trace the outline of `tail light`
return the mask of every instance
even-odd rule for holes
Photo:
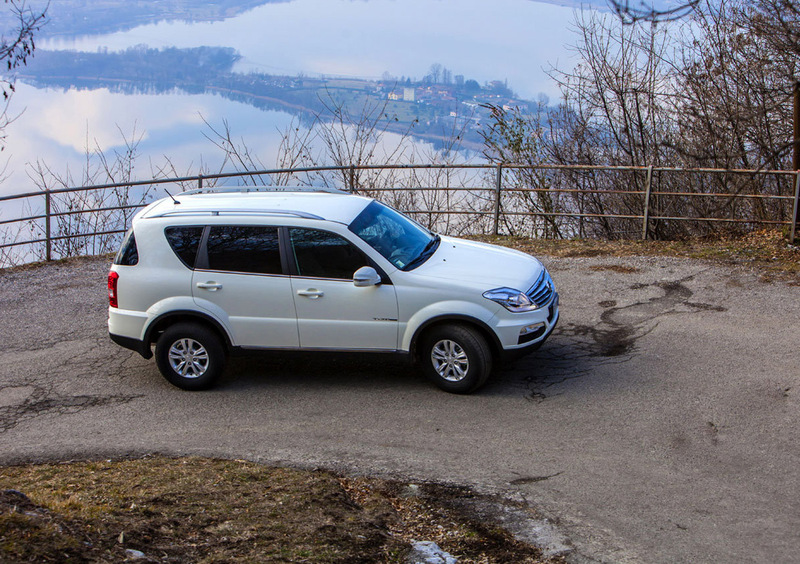
[[[117,284],[119,277],[118,273],[114,271],[110,271],[108,277],[108,291],[109,303],[110,307],[118,308]]]

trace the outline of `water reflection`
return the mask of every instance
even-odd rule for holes
[[[56,38],[45,41],[40,47],[47,49],[74,49],[92,51],[105,47],[118,51],[141,43],[156,47],[174,46],[186,48],[204,45],[234,46],[244,57],[237,70],[252,70],[272,74],[313,74],[376,77],[387,71],[393,75],[422,78],[432,63],[439,62],[458,74],[481,81],[504,79],[523,96],[533,97],[541,91],[552,97],[557,95],[556,88],[543,71],[557,61],[566,62],[568,55],[566,45],[574,40],[570,27],[574,8],[525,0],[373,0],[356,2],[351,0],[296,0],[286,3],[267,4],[225,21],[206,23],[165,22],[137,27],[130,31],[74,39]]]
[[[78,90],[39,89],[19,83],[12,101],[12,111],[23,112],[7,128],[7,146],[3,154],[7,160],[6,180],[0,184],[0,195],[35,191],[37,187],[31,178],[31,172],[39,161],[61,176],[71,171],[75,185],[82,184],[81,171],[86,167],[86,152],[98,149],[112,159],[115,152],[125,152],[127,140],[138,141],[135,177],[140,180],[163,175],[155,172],[169,162],[177,175],[197,175],[203,166],[208,172],[219,172],[225,156],[206,136],[214,137],[206,122],[221,132],[228,124],[235,144],[244,146],[267,167],[275,167],[284,132],[291,125],[302,127],[295,116],[284,112],[264,110],[214,94],[189,95],[178,91],[167,94],[123,94],[106,89]],[[405,153],[421,155],[424,160],[435,152],[431,143],[410,139],[404,139],[409,148]],[[376,151],[376,160],[393,151],[401,140],[401,135],[386,133]],[[225,170],[232,171],[230,164]]]
[[[62,174],[69,168],[79,179],[87,145],[91,151],[97,148],[110,155],[125,148],[125,138],[142,138],[137,149],[141,157],[136,165],[140,176],[147,177],[151,166],[161,165],[167,155],[181,174],[191,169],[194,175],[202,163],[215,170],[222,162],[222,154],[202,135],[207,129],[202,118],[217,126],[226,120],[235,134],[267,162],[273,162],[281,137],[280,133],[291,123],[292,115],[283,112],[265,111],[212,94],[190,95],[177,92],[164,95],[129,95],[111,92],[107,89],[89,90],[71,90],[38,89],[18,83],[17,92],[12,100],[12,112],[23,112],[7,129],[7,146],[3,154],[8,161],[8,179],[0,185],[0,193],[8,194],[31,191],[34,187],[28,173],[38,159]]]

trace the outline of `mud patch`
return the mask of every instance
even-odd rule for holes
[[[524,477],[512,480],[509,483],[512,485],[522,485],[541,482],[545,481],[558,476],[562,474],[562,472],[558,472],[558,473],[550,475],[542,476],[538,476]]]
[[[617,265],[596,265],[589,267],[589,270],[597,272],[609,271],[611,272],[627,274],[633,273],[640,272],[639,268],[629,266],[621,265],[615,264]]]
[[[638,341],[652,332],[663,317],[700,311],[725,312],[726,308],[714,305],[690,301],[694,293],[685,285],[693,279],[695,275],[676,281],[660,281],[647,284],[637,283],[630,288],[637,291],[654,289],[659,295],[646,300],[620,306],[616,300],[608,300],[598,303],[605,310],[600,314],[600,322],[592,325],[584,324],[566,323],[559,327],[543,349],[535,355],[536,370],[512,370],[511,374],[518,376],[524,371],[535,376],[524,376],[528,389],[526,395],[531,401],[540,402],[553,395],[556,385],[591,374],[601,365],[628,362],[636,352]]]

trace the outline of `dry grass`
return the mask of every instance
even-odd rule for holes
[[[507,532],[478,523],[457,509],[456,499],[472,496],[467,490],[428,485],[418,486],[366,478],[343,478],[332,473],[269,467],[242,461],[181,458],[147,457],[135,460],[85,462],[0,468],[0,562],[118,562],[131,555],[126,550],[140,551],[152,562],[315,562],[320,563],[403,562],[411,540],[432,540],[463,562],[543,562],[537,549],[514,540]]]
[[[517,249],[535,255],[559,257],[636,256],[665,256],[700,259],[755,268],[767,279],[782,279],[800,283],[800,246],[790,245],[786,234],[778,230],[761,230],[739,237],[725,237],[693,239],[682,241],[652,241],[630,240],[619,241],[581,240],[547,240],[511,237],[481,237],[477,239]]]

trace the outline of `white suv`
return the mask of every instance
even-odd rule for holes
[[[536,258],[510,249],[438,235],[374,199],[339,192],[273,188],[242,188],[234,190],[195,190],[154,202],[136,215],[109,272],[109,334],[115,342],[150,359],[154,343],[156,362],[165,379],[182,389],[197,390],[210,387],[220,375],[230,352],[248,349],[400,352],[412,355],[431,380],[444,390],[466,394],[483,385],[498,357],[535,350],[549,336],[559,318],[558,297],[547,271]]]

